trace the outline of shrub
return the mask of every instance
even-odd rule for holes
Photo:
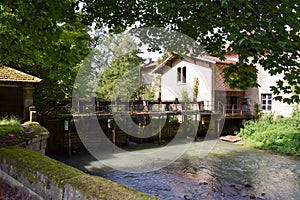
[[[179,120],[178,120],[177,116],[173,116],[175,117],[170,117],[169,120],[169,124],[171,125],[175,125],[179,124]]]
[[[244,123],[244,127],[238,135],[244,138],[245,144],[255,147],[260,148],[272,149],[282,153],[300,155],[300,111],[295,111],[291,117],[285,118],[283,116],[279,116],[275,118],[273,115],[268,115],[263,117],[257,121],[252,121]]]

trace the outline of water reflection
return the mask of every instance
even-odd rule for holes
[[[116,182],[127,185],[136,189],[167,200],[186,199],[241,199],[242,197],[262,199],[298,199],[300,196],[300,157],[280,155],[273,153],[249,148],[219,141],[212,151],[205,157],[199,156],[202,142],[194,142],[186,153],[179,159],[170,165],[160,170],[146,173],[131,173],[114,170],[109,168],[97,167],[97,165],[91,166],[93,159],[87,153],[79,154],[71,158],[57,158],[92,174],[101,176]]]

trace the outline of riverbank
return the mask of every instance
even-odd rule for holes
[[[20,121],[15,118],[7,119],[9,118],[4,118],[0,120],[0,148],[16,145],[24,145],[24,141],[25,145],[34,138],[37,138],[41,136],[46,136],[50,133],[46,129],[35,122],[27,122],[21,125]],[[23,190],[19,188],[12,184],[8,184],[7,180],[1,179],[2,174],[1,172],[0,179],[0,200],[5,199],[14,200],[18,200],[20,199],[25,200],[29,200],[33,199]]]
[[[0,199],[22,199],[26,200],[33,199],[111,199],[113,200],[124,199],[148,200],[157,198],[147,195],[128,187],[113,182],[103,178],[89,175],[76,169],[54,160],[44,155],[49,132],[43,127],[36,122],[30,122],[22,124],[16,122],[16,126],[11,126],[11,124],[2,124],[0,131],[6,129],[6,132],[1,132],[0,141]],[[19,130],[14,127],[21,127]]]
[[[295,155],[300,156],[300,111],[296,109],[293,113],[291,117],[285,117],[279,116],[275,117],[272,115],[267,115],[256,121],[250,121],[244,124],[244,128],[240,130],[238,136],[242,137],[244,145],[262,149],[274,150],[281,153],[286,154]]]
[[[27,142],[35,138],[46,136],[47,138],[49,135],[49,133],[47,129],[36,122],[26,122],[22,124],[17,120],[13,118],[12,119],[8,119],[4,118],[4,119],[0,120],[0,148],[9,146],[18,145],[22,145],[22,143]]]
[[[177,200],[188,199],[192,200],[207,199],[228,199],[235,200],[255,198],[258,199],[294,199],[300,195],[300,158],[272,153],[265,151],[216,140],[209,140],[205,146],[202,141],[198,140],[197,142],[193,142],[189,149],[178,159],[166,167],[159,170],[145,173],[132,173],[121,171],[106,167],[102,167],[101,162],[97,160],[87,152],[82,152],[75,154],[71,157],[65,156],[55,158],[82,170],[90,174],[103,177],[118,183],[126,185],[135,189],[149,194],[165,200]],[[200,154],[205,151],[210,151],[205,157]]]
[[[0,148],[0,179],[4,180],[9,185],[14,189],[21,190],[21,195],[25,194],[34,199],[103,199],[120,200],[122,199],[143,200],[158,199],[128,187],[113,182],[103,178],[89,175],[79,170],[33,151],[18,147],[7,147],[5,148]]]

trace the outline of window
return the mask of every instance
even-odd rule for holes
[[[238,112],[238,100],[237,96],[228,96],[226,97],[227,101],[227,105],[226,108],[227,106],[227,111],[225,112],[229,113],[233,113]]]
[[[181,67],[177,68],[177,83],[181,83],[181,68],[179,68]]]
[[[229,96],[225,97],[227,98],[227,104],[233,105],[237,105],[238,104],[238,100],[237,96]]]
[[[261,94],[262,108],[262,110],[264,110],[268,111],[272,110],[272,94]]]
[[[182,83],[186,83],[186,67],[183,67],[182,70]]]
[[[186,83],[186,67],[181,67],[183,68],[179,67],[177,69],[177,83]]]

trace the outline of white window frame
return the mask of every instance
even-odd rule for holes
[[[261,107],[263,111],[271,111],[272,109],[272,94],[268,93],[262,93],[261,96]]]

